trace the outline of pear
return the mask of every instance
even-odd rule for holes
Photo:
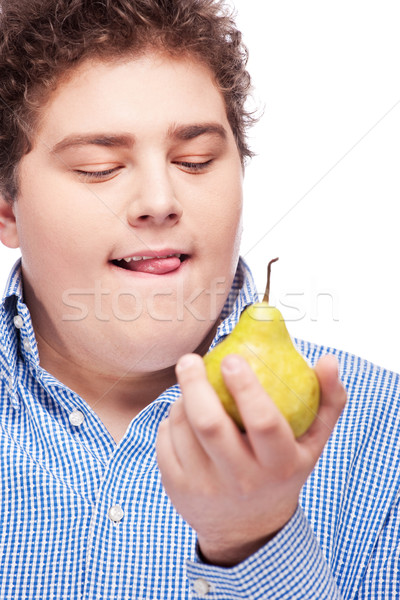
[[[280,311],[269,304],[269,293],[271,264],[279,259],[274,259],[269,263],[266,292],[263,301],[255,303],[245,309],[233,331],[227,337],[203,357],[208,379],[217,393],[225,409],[243,432],[244,426],[235,402],[224,382],[220,368],[222,359],[229,354],[238,354],[244,357],[250,365],[264,388],[290,425],[296,438],[306,432],[315,418],[318,410],[320,395],[319,383],[315,372],[298,352],[293,344]]]

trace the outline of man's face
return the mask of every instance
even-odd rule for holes
[[[81,364],[96,364],[103,371],[121,374],[134,365],[138,372],[162,369],[174,364],[182,353],[196,349],[214,326],[230,288],[238,259],[241,225],[242,191],[242,167],[223,101],[207,68],[192,60],[173,60],[154,53],[125,62],[86,62],[61,83],[44,108],[32,151],[22,159],[19,171],[20,190],[15,206],[18,235],[22,254],[26,301],[31,311],[37,335],[56,351]]]

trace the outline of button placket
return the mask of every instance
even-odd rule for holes
[[[23,346],[25,351],[28,353],[32,352],[32,347],[28,339],[26,337],[23,341]]]

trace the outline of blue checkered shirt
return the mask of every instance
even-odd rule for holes
[[[339,357],[341,376],[349,392],[349,402],[317,466],[302,491],[299,507],[290,522],[270,543],[242,563],[230,569],[204,565],[196,554],[196,534],[175,511],[162,487],[155,454],[156,430],[179,393],[178,385],[168,389],[133,420],[118,446],[85,401],[41,368],[29,312],[23,301],[20,264],[15,265],[9,279],[0,312],[0,399],[1,469],[0,594],[1,600],[101,600],[155,600],[201,598],[211,600],[324,598],[400,598],[399,482],[400,462],[399,377],[349,354],[303,342],[295,342],[311,364],[329,350]],[[241,260],[213,345],[232,330],[245,306],[256,299],[254,284],[246,264]]]

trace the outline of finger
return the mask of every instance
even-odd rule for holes
[[[160,423],[158,430],[156,441],[156,450],[157,462],[162,476],[163,484],[167,487],[171,481],[176,485],[180,486],[180,482],[183,482],[185,476],[181,465],[176,455],[171,439],[169,421],[167,417],[166,419]]]
[[[222,362],[221,367],[225,382],[229,390],[234,397],[243,420],[251,447],[261,465],[274,465],[275,469],[282,465],[293,464],[296,450],[296,445],[293,433],[288,423],[266,392],[247,361],[241,356],[232,354],[225,357]]]
[[[207,472],[210,468],[210,461],[208,457],[192,429],[189,422],[185,411],[182,396],[174,404],[171,409],[169,417],[169,423],[171,443],[176,457],[185,473],[189,473],[197,472],[200,477],[200,472]]]
[[[200,356],[192,354],[183,356],[179,361],[176,368],[177,377],[183,396],[186,415],[194,433],[207,454],[222,470],[234,471],[238,465],[242,468],[244,459],[250,458],[249,449],[244,437],[236,425],[226,412],[221,403],[214,389],[208,381],[203,360]]]
[[[328,354],[319,359],[316,365],[315,369],[320,385],[321,393],[320,402],[320,406],[317,417],[309,429],[299,440],[302,445],[307,447],[315,456],[319,456],[329,438],[346,403],[347,395],[346,391],[339,378],[338,362],[336,357]]]

